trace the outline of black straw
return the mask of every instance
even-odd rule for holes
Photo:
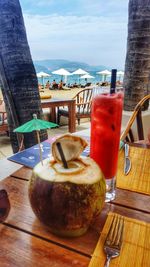
[[[68,169],[68,165],[64,155],[64,153],[62,149],[62,147],[60,143],[61,142],[58,142],[56,143],[58,151],[60,155],[61,159],[63,163],[64,168],[67,169]]]
[[[111,94],[115,93],[116,83],[117,69],[112,69],[111,74],[111,79],[110,90],[110,94]]]

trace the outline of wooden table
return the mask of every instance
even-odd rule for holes
[[[74,131],[75,133],[76,125],[76,117],[75,100],[73,99],[57,99],[51,98],[53,99],[45,99],[41,100],[41,104],[42,108],[50,108],[51,110],[51,118],[53,122],[56,122],[56,107],[67,106],[68,106],[69,116],[69,123],[68,121],[69,132],[73,133]]]
[[[31,175],[32,170],[26,167],[22,167],[1,182],[0,187],[7,190],[11,204],[11,210],[7,219],[4,223],[0,224],[1,239],[0,260],[0,266],[5,267],[5,266],[16,267],[41,267],[45,266],[58,267],[87,267],[90,261],[91,257],[96,245],[105,222],[107,215],[109,211],[116,212],[125,216],[135,218],[150,223],[150,196],[133,192],[127,190],[117,189],[116,198],[112,203],[106,203],[99,217],[85,235],[77,238],[60,238],[50,233],[36,218],[30,206],[28,198],[28,181]]]

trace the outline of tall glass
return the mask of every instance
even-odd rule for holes
[[[93,98],[92,102],[91,125],[91,134],[90,151],[90,155],[99,165],[105,177],[106,181],[106,202],[114,199],[115,197],[116,178],[115,178],[117,170],[117,166],[119,147],[120,136],[121,126],[122,113],[123,103],[123,93],[119,92],[111,94],[107,93],[102,93],[96,94]]]

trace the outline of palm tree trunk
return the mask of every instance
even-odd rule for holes
[[[42,116],[42,112],[38,88],[38,83],[34,66],[32,60],[28,43],[21,9],[20,5],[19,0],[1,0],[0,3],[0,70],[0,82],[2,86],[2,91],[6,107],[8,117],[8,121],[10,132],[10,138],[13,150],[13,152],[17,152],[19,148],[20,138],[18,138],[17,134],[13,132],[13,129],[31,119],[33,114],[37,114],[38,118]],[[36,134],[34,133],[24,134],[24,144],[25,148],[29,147],[37,143]],[[42,132],[40,137],[42,141],[46,139],[47,135],[46,131],[40,131]]]
[[[149,93],[150,79],[150,0],[129,0],[129,8],[128,31],[127,50],[125,68],[124,82],[125,94],[124,109],[128,111],[133,110],[135,106],[143,97]]]

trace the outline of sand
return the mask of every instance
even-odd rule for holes
[[[85,88],[73,88],[69,90],[49,90],[45,89],[43,94],[46,95],[51,95],[52,98],[60,98],[67,99],[72,98],[80,91],[84,89]]]
[[[44,89],[44,92],[41,93],[41,95],[47,95],[52,97],[53,98],[62,98],[67,99],[72,98],[80,91],[84,89],[85,88],[73,88],[69,90],[54,90]],[[3,99],[1,89],[0,90],[0,99]]]

